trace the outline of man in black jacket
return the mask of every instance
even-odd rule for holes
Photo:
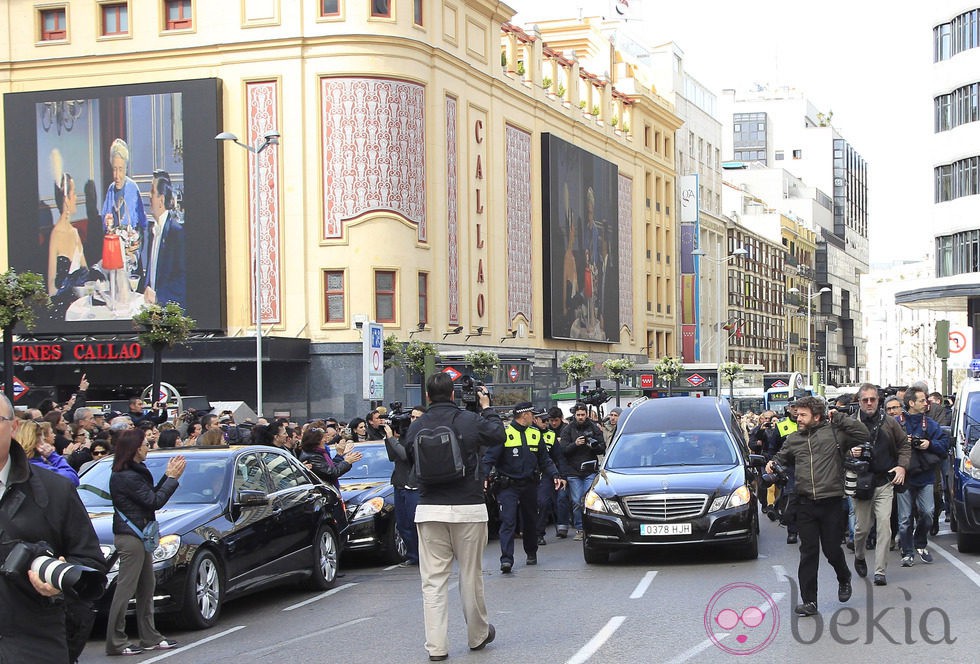
[[[477,388],[481,414],[461,410],[453,401],[454,384],[449,375],[439,372],[430,377],[426,383],[426,392],[431,405],[428,411],[410,425],[404,440],[410,458],[414,460],[416,439],[420,431],[448,426],[455,434],[463,456],[465,475],[461,479],[437,484],[419,483],[419,504],[416,511],[426,644],[430,662],[448,659],[448,583],[454,557],[459,563],[459,587],[471,650],[481,650],[495,638],[495,629],[488,621],[482,573],[482,558],[488,535],[484,484],[479,472],[479,461],[483,449],[503,442],[505,434],[499,415],[491,408],[489,395],[485,387]]]
[[[71,483],[56,474],[37,470],[29,463],[24,452],[13,437],[18,427],[10,402],[0,394],[0,538],[0,559],[4,559],[17,542],[35,543],[45,541],[56,555],[70,562],[105,572],[105,563],[95,531],[83,505]],[[0,662],[69,662],[64,597],[57,589],[41,581],[32,570],[21,576],[0,575]]]
[[[401,444],[388,425],[384,425],[386,434],[384,440],[388,457],[394,464],[391,480],[394,490],[395,526],[406,547],[406,558],[400,563],[401,567],[415,566],[419,564],[418,537],[415,522],[415,515],[419,499],[418,483],[413,465],[409,459],[405,447]],[[427,410],[420,405],[412,408],[410,413],[411,423],[420,418]]]
[[[588,408],[584,403],[577,403],[573,409],[574,421],[565,426],[561,434],[560,445],[567,464],[567,479],[572,507],[572,515],[573,525],[576,530],[575,540],[580,542],[583,538],[582,523],[583,497],[597,475],[598,455],[605,453],[605,442],[602,432],[596,424],[588,419]]]
[[[131,419],[134,427],[138,427],[143,421],[151,422],[155,425],[159,425],[168,419],[168,413],[162,402],[157,404],[154,408],[148,409],[144,409],[144,401],[139,397],[131,397],[129,401],[129,412],[127,413]]]

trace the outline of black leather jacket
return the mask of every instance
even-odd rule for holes
[[[303,463],[310,463],[312,472],[323,481],[338,486],[339,478],[351,469],[351,464],[338,457],[332,458],[334,464],[331,466],[327,461],[322,450],[317,450],[313,451],[302,451],[299,456],[299,460]]]
[[[115,511],[114,515],[112,533],[137,536],[134,530],[119,517],[120,511],[138,528],[142,529],[151,521],[155,520],[155,510],[163,507],[179,486],[178,480],[164,475],[154,487],[150,470],[142,463],[133,462],[129,468],[119,471],[113,471],[110,477],[109,486]]]
[[[588,419],[581,425],[574,421],[564,426],[559,443],[567,463],[567,472],[568,476],[584,477],[597,472],[598,455],[605,452],[605,440],[601,430],[595,423]],[[576,439],[581,436],[592,437],[598,442],[597,448],[593,448],[588,445],[576,445]]]

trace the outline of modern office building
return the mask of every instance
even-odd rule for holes
[[[829,288],[818,300],[818,312],[835,326],[828,350],[822,345],[818,352],[826,357],[828,382],[838,384],[863,380],[866,362],[861,313],[860,275],[868,271],[867,164],[856,150],[832,125],[832,114],[824,115],[799,91],[791,88],[760,88],[742,93],[725,89],[719,99],[725,130],[723,134],[723,159],[736,169],[750,163],[786,170],[819,192],[817,202],[827,204],[831,211],[831,217],[819,216],[814,278],[816,289]]]
[[[596,362],[624,355],[644,359],[676,354],[675,133],[681,122],[641,68],[630,65],[588,21],[569,21],[576,28],[556,45],[511,23],[513,9],[492,0],[245,0],[230,4],[195,0],[9,2],[0,34],[0,80],[6,165],[0,172],[2,247],[8,265],[49,277],[58,304],[14,350],[32,360],[32,387],[63,394],[78,382],[65,367],[86,372],[93,386],[124,393],[149,383],[149,358],[133,356],[132,313],[149,299],[147,265],[156,265],[154,279],[173,280],[175,296],[199,325],[188,347],[165,354],[165,378],[184,392],[255,402],[255,304],[263,326],[266,411],[303,415],[366,413],[362,382],[362,329],[366,320],[382,323],[384,336],[433,343],[447,365],[466,371],[462,356],[470,349],[496,350],[503,360],[494,377],[502,398],[518,400],[553,390],[554,366],[570,352],[588,352]],[[418,398],[402,388],[406,378],[387,372],[385,401]],[[257,155],[214,136],[231,131],[248,147],[268,146]],[[75,352],[81,342],[104,346],[90,351]],[[112,184],[114,167],[129,179]],[[602,52],[605,68],[588,66]]]

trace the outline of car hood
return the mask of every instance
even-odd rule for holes
[[[344,501],[348,506],[360,504],[377,496],[383,495],[391,486],[390,482],[387,478],[382,480],[365,480],[349,483],[341,483],[341,490]]]
[[[712,494],[718,491],[729,492],[745,483],[745,470],[740,466],[718,466],[680,467],[674,466],[654,469],[648,468],[626,468],[614,470],[609,469],[603,470],[599,475],[594,489],[603,497],[664,493],[701,493]]]
[[[181,535],[207,524],[222,514],[224,505],[208,504],[181,504],[183,505],[166,506],[155,511],[160,530],[160,535],[177,534]],[[112,524],[114,511],[110,508],[89,511],[89,515],[101,543],[108,544],[113,544]]]

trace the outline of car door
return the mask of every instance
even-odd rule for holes
[[[291,571],[296,568],[295,558],[312,544],[318,522],[316,514],[318,504],[322,503],[322,496],[314,490],[314,486],[302,471],[294,457],[275,450],[260,453],[269,473],[272,484],[271,502],[274,515],[273,537],[277,540],[275,545],[281,564],[281,572]]]
[[[238,507],[233,506],[240,490],[260,491],[268,495],[272,490],[263,462],[256,452],[243,452],[234,459],[232,490],[229,501],[231,528],[222,540],[225,551],[229,585],[249,584],[262,574],[261,567],[267,560],[266,548],[271,534],[270,530],[274,523],[272,504]]]

